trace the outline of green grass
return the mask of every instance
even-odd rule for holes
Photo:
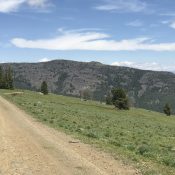
[[[10,91],[0,90],[0,94],[20,107],[29,113],[38,120],[50,126],[63,131],[81,139],[84,142],[93,144],[98,147],[111,153],[116,158],[132,164],[139,168],[144,174],[151,175],[170,175],[175,174],[175,116],[167,117],[163,114],[142,109],[132,109],[128,111],[118,111],[112,106],[108,106],[92,101],[81,101],[80,99],[55,95],[52,94],[47,96],[40,95],[39,93],[28,91],[24,91],[24,95],[17,95],[15,96],[3,94]]]

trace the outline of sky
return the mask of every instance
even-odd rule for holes
[[[85,0],[0,0],[0,62],[39,62],[59,59],[63,59],[88,62],[89,61],[97,61],[102,63],[111,65],[135,67],[136,68],[163,71],[175,71],[175,0]]]

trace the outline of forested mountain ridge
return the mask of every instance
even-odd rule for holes
[[[88,62],[90,63],[61,60],[55,60],[50,62],[38,63],[16,63],[0,64],[3,66],[11,66],[13,70],[14,74],[14,81],[15,87],[20,88],[36,90],[39,90],[42,81],[47,81],[50,92],[59,94],[76,96],[80,96],[80,92],[85,89],[88,89],[91,93],[93,99],[101,100],[105,100],[105,95],[114,87],[120,87],[124,88],[127,92],[130,98],[130,102],[133,106],[148,109],[159,111],[163,112],[163,107],[166,103],[170,103],[175,113],[175,74],[168,72],[163,72],[149,71],[123,67],[105,65],[97,62]]]

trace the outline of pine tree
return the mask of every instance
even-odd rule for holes
[[[115,107],[121,110],[121,109],[128,110],[129,110],[129,104],[127,96],[124,90],[120,88],[115,88],[111,91],[113,96],[112,98],[112,102]]]
[[[4,88],[3,87],[3,70],[1,65],[0,67],[0,89]]]
[[[3,69],[0,65],[0,89],[14,89],[13,80],[13,74],[12,70],[10,66]]]
[[[0,65],[0,89],[7,89],[6,80],[5,71]]]
[[[168,116],[172,115],[171,114],[171,109],[169,104],[167,104],[169,103],[165,104],[164,109],[164,113]]]
[[[43,81],[41,85],[41,92],[45,95],[49,94],[48,93],[48,87],[46,81]]]
[[[7,88],[10,89],[14,89],[13,82],[13,75],[11,67],[9,66],[6,71],[7,73],[6,77],[7,75]]]

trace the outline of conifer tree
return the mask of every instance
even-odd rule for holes
[[[14,89],[13,82],[13,75],[11,67],[9,66],[7,70],[7,79],[8,89]]]
[[[48,93],[48,87],[46,81],[43,81],[41,85],[41,92],[45,95],[49,94]]]
[[[113,96],[112,98],[112,102],[115,107],[121,110],[121,109],[128,110],[129,110],[129,104],[128,99],[126,93],[123,89],[119,88],[115,88],[111,91]]]
[[[13,74],[12,70],[10,66],[5,69],[2,68],[2,66],[0,66],[0,89],[14,89],[13,80]]]
[[[171,109],[169,104],[167,104],[169,103],[165,104],[164,109],[164,113],[168,116],[172,115],[171,114]]]
[[[0,67],[0,89],[4,88],[3,87],[3,70],[1,65]]]

